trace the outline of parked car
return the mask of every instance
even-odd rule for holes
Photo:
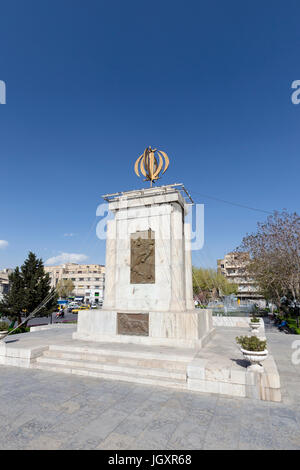
[[[85,306],[80,306],[82,307],[77,307],[73,309],[72,308],[72,313],[74,314],[79,312],[80,311],[85,310],[89,310],[89,307]]]

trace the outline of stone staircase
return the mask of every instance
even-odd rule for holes
[[[32,367],[36,368],[56,372],[68,373],[91,377],[162,386],[180,389],[187,389],[187,366],[193,358],[191,351],[178,351],[171,348],[149,348],[138,345],[116,344],[112,345],[106,343],[97,347],[66,345],[50,345],[48,350],[45,350],[41,356],[37,357]]]

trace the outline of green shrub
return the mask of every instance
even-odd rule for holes
[[[264,351],[266,348],[266,341],[264,340],[260,340],[258,337],[254,336],[249,337],[247,336],[239,336],[241,337],[236,337],[236,342],[244,349],[250,351]]]
[[[297,320],[292,318],[288,318],[287,321],[288,325],[291,330],[293,334],[300,334],[300,328],[297,327]]]
[[[21,327],[16,329],[11,333],[9,334],[11,335],[16,334],[27,333],[25,332],[30,332],[30,327]],[[12,328],[10,328],[9,331],[10,332],[14,329]]]
[[[254,323],[259,323],[260,322],[259,318],[258,318],[255,316],[254,315],[251,319],[251,322]]]
[[[9,324],[3,321],[0,321],[0,331],[7,331],[9,327]]]

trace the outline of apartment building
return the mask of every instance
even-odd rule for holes
[[[73,294],[76,298],[84,300],[85,302],[100,303],[103,301],[105,280],[105,268],[103,265],[95,264],[84,265],[73,263],[62,264],[64,265],[52,266],[45,266],[45,271],[49,273],[51,278],[51,286],[56,287],[59,280],[71,280],[74,285],[74,289]]]
[[[224,259],[220,260],[221,259],[217,260],[217,264],[218,272],[225,276],[229,282],[234,283],[238,285],[238,292],[237,296],[240,300],[251,301],[259,301],[264,298],[259,294],[258,289],[253,280],[247,272],[247,265],[250,261],[250,257],[249,253],[245,252],[232,252],[225,255]]]
[[[4,294],[8,293],[9,287],[9,275],[11,274],[12,270],[7,268],[6,269],[0,270],[0,300],[2,300]]]

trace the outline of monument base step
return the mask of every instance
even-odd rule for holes
[[[105,372],[132,374],[135,374],[139,376],[154,376],[158,378],[160,377],[173,379],[186,380],[186,372],[179,372],[175,370],[161,369],[158,368],[154,369],[146,367],[146,363],[144,367],[137,367],[127,366],[124,364],[117,365],[107,362],[106,363],[94,362],[90,360],[86,361],[78,359],[78,360],[67,359],[47,357],[39,357],[36,362],[40,365],[46,364],[47,365],[54,365],[65,366],[69,369],[74,367],[79,368],[83,366],[83,365],[90,370]]]
[[[61,361],[65,361],[66,363],[73,362],[82,363],[82,361],[86,362],[91,367],[95,368],[106,369],[109,367],[114,369],[118,369],[126,367],[131,367],[144,369],[145,367],[151,369],[160,369],[164,372],[170,370],[175,373],[180,374],[186,374],[187,363],[183,362],[168,361],[164,361],[152,358],[144,359],[133,357],[87,353],[80,353],[57,351],[49,350],[44,352],[43,356],[37,359],[38,362],[45,362],[46,360],[50,362]]]
[[[35,360],[32,367],[57,372],[68,373],[87,376],[145,384],[182,389],[187,389],[187,365],[192,360],[193,352],[186,353],[182,352],[179,356],[175,349],[174,351],[164,347],[162,351],[151,351],[146,348],[138,348],[139,350],[124,347],[120,348],[103,346],[103,347],[94,347],[63,345],[50,345],[48,350],[45,350],[42,355]]]
[[[165,378],[159,377],[141,376],[137,376],[136,372],[132,370],[132,374],[118,372],[114,373],[107,371],[100,371],[86,368],[84,365],[81,367],[67,367],[59,364],[53,365],[46,363],[42,364],[36,363],[34,368],[51,371],[58,373],[66,373],[92,377],[102,378],[104,379],[121,381],[138,383],[159,386],[180,389],[186,389],[187,387],[186,380],[176,380]]]
[[[193,359],[198,352],[190,348],[182,349],[184,348],[177,349],[173,347],[159,346],[152,347],[147,345],[137,344],[113,343],[81,341],[73,340],[67,344],[50,344],[48,350],[49,352],[53,352],[56,354],[79,354],[84,358],[88,356],[94,356],[99,359],[102,357],[113,357],[124,360],[134,359],[136,361],[150,359],[159,361],[170,362],[174,365],[181,363],[188,363]]]

